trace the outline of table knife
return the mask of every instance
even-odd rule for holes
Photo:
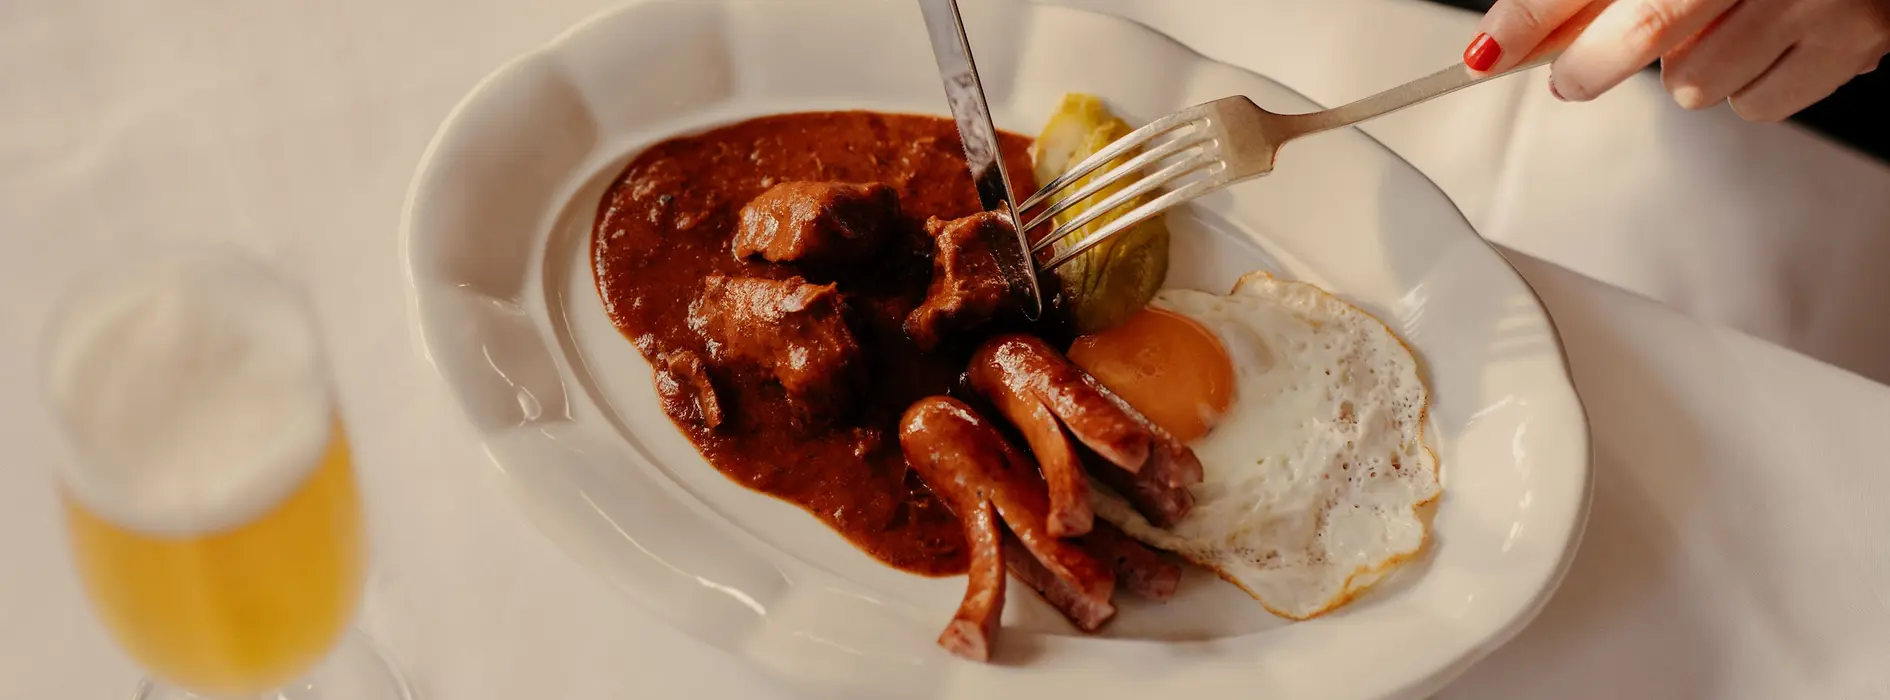
[[[993,123],[956,0],[918,0],[927,26],[930,41],[943,83],[946,96],[961,138],[972,177],[984,210],[998,212],[1009,220],[1016,235],[1017,245],[1014,250],[1000,250],[1000,264],[1013,287],[1025,301],[1024,312],[1032,321],[1042,313],[1042,294],[1029,251],[1029,242],[1013,205],[1016,201],[999,147],[998,133]]]

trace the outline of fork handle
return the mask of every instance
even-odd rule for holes
[[[1461,62],[1421,78],[1339,107],[1311,113],[1283,116],[1280,122],[1287,133],[1281,142],[1311,134],[1352,125],[1430,100],[1479,83],[1535,68],[1552,62],[1561,52],[1559,48],[1542,54],[1501,73],[1477,75]]]

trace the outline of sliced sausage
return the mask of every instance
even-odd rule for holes
[[[990,501],[982,501],[968,511],[960,513],[971,554],[966,593],[959,609],[938,640],[939,645],[958,656],[975,661],[988,661],[992,652],[1005,600],[1006,576],[1002,550],[1004,534]]]
[[[1146,599],[1164,601],[1171,599],[1178,587],[1182,572],[1179,565],[1131,538],[1107,521],[1096,523],[1094,530],[1080,540],[1080,544],[1092,554],[1112,567],[1122,588]]]
[[[1095,517],[1089,500],[1089,485],[1079,455],[1056,417],[1042,403],[1027,395],[1022,395],[1001,384],[981,393],[1017,428],[1029,445],[1048,488],[1049,506],[1046,524],[1051,535],[1058,537],[1076,537],[1090,532]]]
[[[907,410],[902,420],[900,439],[908,463],[956,514],[971,512],[982,502],[989,501],[1014,536],[1049,572],[1087,600],[1107,604],[1115,586],[1114,573],[1080,546],[1049,534],[1047,525],[1048,499],[1044,486],[1023,454],[1010,445],[995,427],[958,400],[937,396],[922,399]]]
[[[1028,335],[1008,334],[987,340],[974,355],[968,371],[974,387],[983,395],[991,396],[1001,387],[1044,404],[1066,425],[1078,440],[1124,470],[1135,472],[1147,461],[1150,435],[1144,423],[1119,407],[1107,390],[1041,340]]]
[[[1084,595],[1044,567],[1021,542],[1007,537],[1004,548],[1004,559],[1012,574],[1035,591],[1083,632],[1095,632],[1115,614],[1115,606],[1107,599],[1098,600]]]
[[[1122,496],[1151,523],[1159,527],[1171,527],[1190,511],[1193,505],[1193,495],[1185,488],[1171,486],[1151,470],[1138,474],[1132,474],[1122,470],[1101,466],[1090,470],[1091,474]]]
[[[1160,526],[1171,525],[1192,508],[1192,496],[1185,488],[1202,480],[1201,464],[1190,449],[1159,428],[1042,340],[1023,334],[1009,334],[990,339],[975,353],[967,375],[973,389],[993,402],[1022,430],[1034,449],[1061,455],[1069,441],[1042,427],[1033,403],[1045,408],[1090,452],[1111,466],[1091,470],[1092,474],[1123,493],[1145,516]],[[1040,460],[1055,469],[1059,459]],[[1053,486],[1058,482],[1045,471]]]

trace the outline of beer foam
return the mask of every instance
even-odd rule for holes
[[[162,258],[119,272],[92,274],[102,282],[71,301],[49,347],[51,405],[74,453],[60,465],[59,475],[68,495],[102,518],[131,529],[177,535],[225,530],[252,520],[287,498],[320,463],[335,420],[323,356],[311,315],[296,294],[256,264],[219,256],[194,254]]]

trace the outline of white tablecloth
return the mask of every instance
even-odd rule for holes
[[[135,241],[232,241],[272,255],[311,285],[330,337],[374,530],[375,568],[361,625],[388,647],[426,698],[781,697],[765,678],[655,621],[571,561],[524,521],[410,337],[394,240],[400,201],[418,154],[447,109],[485,72],[601,7],[595,0],[335,0],[323,3],[250,3],[209,0],[0,0],[0,325],[0,386],[10,458],[0,482],[0,699],[119,697],[139,675],[91,618],[69,569],[46,468],[57,452],[37,396],[36,346],[51,292],[80,271],[89,256]],[[1560,323],[1595,429],[1597,482],[1592,525],[1568,582],[1536,624],[1441,695],[1446,698],[1890,697],[1890,510],[1890,463],[1874,440],[1890,412],[1890,389],[1733,331],[1719,329],[1565,269],[1570,268],[1873,373],[1885,371],[1890,320],[1859,313],[1859,299],[1890,284],[1870,263],[1890,245],[1890,170],[1789,128],[1744,126],[1725,113],[1681,114],[1645,79],[1588,106],[1547,102],[1536,76],[1483,87],[1373,123],[1368,130],[1437,179],[1483,231],[1509,244]],[[1440,7],[1390,0],[1061,0],[1133,17],[1222,59],[1266,72],[1328,104],[1364,94],[1456,57],[1473,20]]]
[[[1884,381],[1890,381],[1890,315],[1877,310],[1890,295],[1890,276],[1878,271],[1890,263],[1890,167],[1792,126],[1746,124],[1725,107],[1698,113],[1679,109],[1648,74],[1588,104],[1564,104],[1549,96],[1545,68],[1382,118],[1363,127],[1439,183],[1484,235],[1603,281]],[[1416,2],[1248,0],[1094,0],[1080,4],[1139,19],[1218,59],[1259,70],[1330,106],[1370,94],[1459,56],[1474,28],[1474,15]]]

